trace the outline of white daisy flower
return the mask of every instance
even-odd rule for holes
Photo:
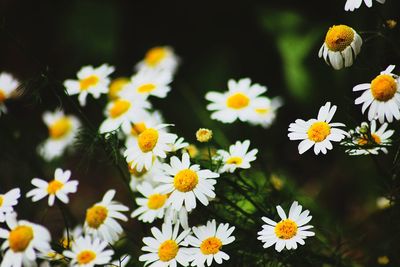
[[[305,244],[304,239],[310,236],[315,236],[314,232],[308,230],[314,227],[306,224],[309,223],[312,218],[309,214],[309,210],[302,211],[302,206],[296,201],[294,201],[290,208],[288,218],[279,204],[276,208],[281,219],[278,223],[266,217],[262,217],[262,220],[266,223],[261,227],[264,229],[258,232],[258,239],[265,244],[262,247],[267,248],[275,244],[276,251],[281,252],[286,246],[286,249],[297,249],[297,243],[303,245]]]
[[[118,240],[119,236],[122,234],[123,230],[117,220],[127,221],[128,219],[122,212],[128,211],[130,209],[123,205],[118,202],[113,200],[116,192],[115,190],[108,190],[101,201],[95,204],[86,211],[86,217],[84,225],[84,232],[100,238],[108,242],[112,243]]]
[[[119,267],[123,267],[127,266],[127,265],[129,262],[131,258],[132,257],[127,254],[123,255],[118,259],[111,262],[111,265],[105,265],[108,266]]]
[[[350,67],[353,63],[357,55],[361,52],[362,40],[359,34],[355,30],[348,26],[344,25],[335,25],[330,27],[326,35],[324,43],[320,49],[318,54],[320,58],[324,58],[325,62],[332,67],[337,70],[341,69],[345,67]]]
[[[191,166],[190,158],[187,152],[182,155],[182,160],[175,156],[171,157],[170,164],[164,164],[163,167],[166,175],[156,178],[162,184],[155,190],[164,194],[171,194],[167,201],[167,205],[172,205],[173,208],[179,212],[183,205],[188,212],[196,208],[196,197],[203,205],[207,206],[209,202],[209,198],[211,199],[215,198],[214,187],[217,181],[216,179],[220,175],[209,170],[200,170],[200,166],[196,164]]]
[[[330,123],[336,111],[337,108],[334,104],[331,108],[331,103],[328,102],[320,108],[317,119],[311,119],[306,121],[299,119],[289,125],[289,132],[288,136],[290,140],[302,140],[298,147],[299,153],[302,154],[313,146],[314,146],[314,152],[317,156],[321,152],[325,154],[333,148],[331,141],[339,142],[348,134],[344,131],[335,127],[339,127],[346,126],[342,123]]]
[[[23,220],[17,221],[15,213],[6,218],[6,223],[10,230],[0,228],[0,238],[5,240],[0,248],[5,252],[1,263],[1,267],[15,267],[26,266],[28,267],[36,265],[35,261],[37,257],[37,253],[42,252],[49,251],[51,238],[49,231],[42,226]]]
[[[93,238],[93,240],[91,236],[80,236],[72,245],[71,250],[67,250],[63,252],[64,256],[71,259],[70,266],[75,266],[90,267],[98,265],[104,265],[109,263],[114,252],[110,249],[106,249],[108,245],[106,241],[103,241],[97,238]]]
[[[362,104],[362,113],[364,113],[369,106],[368,116],[368,120],[373,120],[377,118],[379,119],[380,123],[384,123],[385,119],[389,122],[393,122],[393,116],[396,120],[400,120],[400,95],[399,76],[392,73],[396,65],[390,65],[387,69],[383,71],[369,83],[360,84],[354,87],[352,91],[364,91],[362,95],[355,100],[355,105]]]
[[[136,167],[130,167],[134,165],[135,164],[129,163],[128,164],[128,168],[131,176],[130,183],[130,187],[134,192],[138,191],[137,187],[143,183],[148,183],[152,185],[153,186],[157,184],[157,182],[153,179],[156,177],[162,174],[163,172],[161,163],[156,159],[155,158],[153,164],[149,170],[148,170],[144,168],[140,171],[137,170]]]
[[[145,197],[136,198],[136,203],[140,206],[136,210],[132,212],[131,216],[132,218],[136,217],[140,220],[146,223],[151,223],[157,218],[162,219],[164,216],[166,206],[166,202],[168,198],[168,194],[161,194],[156,192],[151,184],[145,182],[137,186],[138,191]]]
[[[235,228],[236,227],[229,227],[229,224],[219,224],[217,228],[216,224],[216,220],[211,220],[213,221],[208,221],[206,225],[201,226],[192,228],[194,235],[189,235],[186,239],[188,245],[194,247],[189,249],[192,255],[190,256],[189,261],[191,261],[191,266],[197,266],[202,267],[206,264],[210,267],[214,259],[218,264],[222,264],[223,260],[229,260],[229,255],[222,251],[222,247],[231,243],[235,240],[235,237],[231,235]]]
[[[241,121],[247,121],[251,119],[251,115],[254,110],[264,99],[259,97],[262,93],[266,92],[266,87],[256,84],[251,85],[251,80],[248,78],[237,81],[231,80],[228,81],[228,91],[223,93],[215,92],[208,92],[206,95],[206,99],[212,102],[207,107],[207,109],[213,111],[210,118],[226,123],[231,123],[238,119]]]
[[[48,128],[49,134],[49,138],[42,144],[38,147],[38,151],[41,156],[45,159],[49,161],[53,159],[62,155],[69,145],[70,146],[72,144],[80,126],[80,122],[75,116],[69,115],[65,115],[63,111],[59,110],[54,111],[56,112],[45,112],[43,115],[43,120]]]
[[[266,100],[262,101],[257,101],[257,105],[258,106],[254,107],[250,120],[250,123],[254,125],[259,125],[263,127],[263,128],[267,128],[271,126],[275,119],[276,117],[278,107],[279,109],[282,105],[282,101],[280,97],[276,97],[272,99],[270,99],[266,97],[259,97]]]
[[[18,199],[20,198],[20,190],[19,188],[15,188],[11,190],[4,194],[0,194],[0,223],[5,222],[6,218],[7,217],[14,212],[14,205],[15,207],[18,203]]]
[[[188,260],[189,254],[187,254],[187,249],[181,247],[187,245],[185,239],[190,232],[190,229],[184,231],[179,234],[179,223],[172,227],[171,223],[165,223],[162,226],[161,232],[157,227],[152,227],[151,231],[154,237],[147,237],[143,238],[143,242],[145,245],[142,250],[149,253],[140,256],[139,261],[145,261],[145,266],[149,265],[150,266],[176,267],[178,263],[184,266],[188,266]]]
[[[250,140],[246,140],[242,142],[238,141],[233,145],[229,146],[229,152],[224,150],[217,150],[217,158],[221,158],[223,166],[219,169],[219,173],[223,173],[228,172],[232,173],[238,168],[243,169],[247,169],[251,167],[250,162],[256,160],[256,155],[259,151],[257,149],[253,149],[249,152]]]
[[[372,6],[373,1],[371,0],[347,0],[345,6],[345,11],[353,11],[356,9],[360,8],[360,7],[363,1],[367,6],[367,7],[371,8]],[[386,3],[385,2],[385,0],[375,0],[378,2],[382,4]]]
[[[83,66],[77,74],[77,80],[73,80],[69,79],[64,82],[64,86],[65,86],[69,95],[73,95],[78,94],[78,99],[81,106],[86,106],[86,101],[87,95],[90,94],[95,98],[99,98],[101,94],[107,94],[110,81],[108,76],[114,71],[114,67],[110,66],[106,64],[104,64],[96,68],[92,66]]]
[[[119,98],[119,94],[128,83],[129,85],[130,79],[126,77],[120,77],[113,80],[112,81],[109,86],[108,96],[110,100],[115,100]]]
[[[55,171],[54,179],[49,182],[41,179],[37,178],[32,179],[31,183],[37,187],[29,191],[25,196],[29,198],[32,197],[32,201],[36,202],[48,196],[48,205],[53,207],[56,198],[65,204],[69,204],[69,199],[68,194],[77,192],[78,181],[70,181],[71,172],[68,170],[64,171],[58,167]]]
[[[5,72],[1,72],[3,73],[0,73],[0,116],[2,112],[5,113],[7,112],[7,109],[4,103],[6,100],[12,97],[17,95],[16,91],[20,84],[19,81],[14,78],[11,74]]]
[[[152,70],[167,71],[174,75],[176,70],[179,63],[179,59],[178,58],[171,47],[165,46],[160,46],[158,47],[154,47],[147,51],[145,58],[136,65],[136,70],[140,72],[146,70]]]
[[[167,206],[166,209],[164,217],[164,223],[170,223],[174,225],[178,223],[182,226],[185,230],[189,228],[188,217],[188,212],[183,205],[180,210],[176,210],[171,206]]]
[[[150,169],[153,163],[155,157],[166,158],[166,152],[171,151],[171,146],[175,141],[177,137],[175,134],[167,133],[162,130],[164,128],[170,126],[167,124],[162,124],[152,128],[147,128],[142,132],[139,135],[136,142],[132,142],[132,145],[127,148],[124,154],[126,158],[128,163],[131,163],[131,168],[136,168],[136,170],[140,172],[144,168],[148,170]]]
[[[185,141],[183,137],[181,137],[177,139],[176,140],[171,146],[171,152],[176,152],[180,150],[189,146],[189,143]]]

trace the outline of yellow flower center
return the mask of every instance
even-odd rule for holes
[[[138,122],[140,123],[136,123],[132,125],[131,130],[131,135],[136,136],[137,136],[142,133],[142,132],[146,130],[147,127],[146,126],[145,122]]]
[[[116,99],[118,100],[115,100],[112,106],[109,111],[110,117],[112,118],[116,118],[120,116],[128,111],[131,105],[131,104],[129,101],[121,99]]]
[[[367,145],[369,142],[368,138],[366,137],[362,137],[358,140],[358,144],[361,146]],[[372,132],[371,136],[373,140],[376,144],[381,144],[381,139],[377,134],[373,133]]]
[[[320,142],[326,139],[326,138],[330,133],[330,126],[328,123],[324,122],[316,122],[314,123],[313,123],[307,132],[308,138],[313,141],[316,142]]]
[[[13,252],[23,252],[27,248],[34,237],[34,233],[32,228],[28,226],[18,226],[12,230],[9,234],[8,241],[9,241],[9,245]]]
[[[154,84],[144,84],[140,86],[137,89],[138,92],[141,93],[149,93],[153,91],[156,87]]]
[[[145,60],[146,64],[151,66],[154,67],[160,63],[166,56],[167,55],[167,51],[165,48],[161,47],[154,47],[147,52],[145,56]]]
[[[0,103],[4,102],[6,98],[6,96],[5,92],[1,89],[0,90]]]
[[[71,248],[73,241],[73,240],[71,237],[68,241],[68,238],[64,237],[60,239],[60,243],[63,247],[64,248],[66,249]]]
[[[371,91],[373,96],[376,100],[385,102],[393,98],[397,90],[397,83],[395,79],[390,75],[386,74],[384,74],[377,76],[371,83]]]
[[[175,258],[177,254],[179,249],[178,245],[175,241],[171,240],[166,240],[159,246],[158,251],[158,255],[160,260],[164,262],[167,262]]]
[[[58,139],[63,137],[69,132],[72,127],[72,124],[70,119],[66,117],[62,117],[64,118],[61,118],[51,125],[49,127],[49,134],[52,139]]]
[[[256,111],[255,112],[261,115],[265,115],[265,114],[269,113],[270,109],[268,108],[258,108],[254,110]]]
[[[220,239],[215,237],[211,237],[202,241],[200,248],[201,252],[205,255],[215,254],[219,252],[222,246],[222,243]]]
[[[147,174],[147,170],[144,167],[140,172],[135,168],[137,167],[132,167],[133,165],[131,161],[128,165],[129,171],[132,175],[136,177],[140,177],[144,175],[146,172]]]
[[[248,106],[250,101],[249,97],[244,94],[239,92],[232,95],[227,98],[227,102],[226,103],[229,108],[236,109],[240,109],[244,108]]]
[[[354,33],[353,29],[345,25],[336,25],[331,27],[330,27],[327,33],[325,38],[325,42],[329,49],[333,51],[342,51],[352,43],[354,39]]]
[[[156,145],[158,141],[159,136],[158,131],[152,128],[150,128],[145,130],[139,135],[138,140],[138,144],[140,148],[144,153],[152,151]]]
[[[109,98],[112,99],[116,99],[118,98],[118,94],[122,89],[125,85],[129,83],[129,79],[124,77],[114,79],[110,85],[109,90]]]
[[[48,194],[55,194],[58,190],[62,189],[64,185],[63,183],[59,181],[54,179],[54,180],[49,183],[47,189]]]
[[[243,161],[244,160],[240,157],[230,157],[226,162],[227,164],[231,164],[240,165]]]
[[[95,205],[87,210],[86,215],[86,221],[89,227],[97,229],[98,228],[103,224],[106,219],[108,215],[108,211],[106,207],[98,205]]]
[[[167,195],[159,194],[153,194],[149,196],[147,204],[148,208],[154,210],[161,209],[159,208],[163,207],[167,199]]]
[[[192,170],[188,169],[185,169],[180,171],[175,175],[174,180],[174,186],[178,191],[182,192],[186,192],[191,191],[197,186],[198,182],[198,176],[196,172]]]
[[[0,195],[0,208],[3,204],[4,200],[4,196],[2,195]]]
[[[297,233],[297,228],[298,230],[297,224],[293,221],[289,219],[285,219],[287,220],[283,220],[276,225],[274,230],[277,237],[281,239],[290,239],[296,235]]]
[[[99,81],[99,79],[96,75],[92,75],[84,79],[80,80],[80,90],[83,91],[88,89],[92,86],[96,86]]]
[[[82,265],[87,264],[94,260],[96,257],[96,253],[90,250],[82,250],[77,256],[77,260],[78,264]]]

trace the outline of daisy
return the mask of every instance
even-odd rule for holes
[[[399,76],[392,73],[396,65],[390,65],[387,69],[383,71],[369,83],[360,84],[354,87],[352,91],[364,91],[362,95],[355,100],[355,105],[362,104],[362,113],[364,113],[369,106],[368,116],[368,120],[373,120],[378,118],[381,124],[386,120],[389,122],[393,122],[393,116],[396,120],[400,120],[400,114],[399,110],[400,106],[400,95]]]
[[[114,79],[110,84],[109,89],[108,96],[110,100],[115,100],[119,98],[119,94],[126,85],[129,84],[130,80],[129,78],[125,77],[121,77]]]
[[[6,218],[7,217],[12,213],[14,212],[14,205],[15,207],[18,203],[18,199],[20,198],[20,188],[16,188],[11,190],[4,194],[0,194],[0,223],[5,222]]]
[[[187,249],[181,247],[187,245],[185,239],[190,232],[190,229],[182,231],[179,235],[179,223],[172,227],[171,223],[165,223],[162,226],[161,232],[157,227],[152,227],[151,231],[154,237],[147,237],[143,238],[143,242],[145,245],[142,250],[149,253],[140,256],[139,261],[145,261],[145,266],[149,265],[151,266],[176,267],[178,263],[184,266],[188,266],[188,258]]]
[[[137,170],[136,167],[130,167],[134,165],[135,164],[129,163],[128,164],[128,169],[130,173],[131,178],[130,181],[130,185],[131,189],[135,192],[139,190],[138,189],[137,187],[143,183],[148,183],[152,185],[156,185],[158,183],[153,179],[156,177],[162,174],[163,172],[161,166],[162,168],[161,162],[160,164],[159,160],[155,159],[150,169],[148,170],[144,168],[140,171]]]
[[[335,25],[330,27],[326,35],[324,43],[320,49],[318,54],[320,58],[323,57],[327,64],[338,70],[352,65],[355,58],[360,52],[362,44],[362,40],[358,33],[348,26],[344,25]]]
[[[134,143],[137,142],[138,137],[142,132],[148,128],[153,128],[158,126],[159,125],[164,123],[164,121],[160,112],[156,111],[155,111],[151,113],[148,112],[140,113],[140,117],[136,115],[135,121],[131,123],[131,124],[130,128],[121,128],[121,129],[126,136],[127,137],[125,145],[128,147],[134,146]],[[166,128],[163,128],[162,131],[166,131]]]
[[[103,241],[97,238],[93,238],[93,240],[91,236],[80,236],[72,245],[71,250],[67,250],[63,252],[64,256],[71,259],[70,266],[77,266],[90,267],[98,265],[104,265],[109,263],[114,252],[114,250],[106,249],[107,245],[108,245],[106,241]]]
[[[181,137],[177,139],[176,140],[171,146],[171,152],[176,152],[189,146],[189,143],[185,142],[185,141],[183,137]]]
[[[169,126],[168,124],[162,124],[152,128],[147,128],[142,132],[138,136],[137,140],[134,143],[133,141],[131,146],[128,146],[124,154],[126,158],[128,163],[131,163],[131,168],[135,167],[137,171],[141,172],[143,168],[150,169],[153,163],[154,157],[166,158],[166,152],[171,151],[171,146],[178,137],[174,134],[164,132],[162,129]]]
[[[302,154],[313,146],[314,146],[314,152],[317,156],[321,152],[325,154],[333,148],[331,141],[339,142],[348,134],[344,131],[335,127],[339,127],[346,126],[342,123],[330,123],[337,108],[334,104],[332,107],[330,102],[328,102],[320,108],[317,119],[311,119],[307,121],[299,119],[289,125],[289,132],[288,136],[290,140],[302,140],[298,147],[299,153]]]
[[[116,193],[115,189],[107,191],[102,200],[102,201],[95,204],[91,207],[87,209],[86,213],[86,217],[84,225],[84,232],[100,238],[108,242],[112,243],[118,240],[119,236],[122,234],[123,230],[117,220],[127,221],[128,219],[122,212],[130,210],[125,206],[116,201],[112,200]]]
[[[4,104],[5,101],[10,98],[17,95],[16,91],[20,84],[19,83],[12,75],[5,72],[1,72],[3,73],[0,73],[0,116],[2,112],[5,113],[7,112],[7,108]]]
[[[156,192],[151,184],[145,182],[137,186],[138,191],[145,197],[136,198],[136,203],[140,206],[136,210],[132,212],[131,216],[132,218],[136,217],[140,220],[146,223],[151,223],[157,218],[162,219],[164,216],[166,206],[166,202],[168,198],[168,194],[161,194]]]
[[[226,123],[231,123],[238,119],[241,121],[247,121],[250,119],[252,112],[257,105],[260,100],[258,96],[267,91],[266,87],[256,84],[251,85],[251,80],[248,78],[237,81],[231,80],[228,81],[228,91],[223,93],[215,92],[208,92],[206,95],[206,100],[213,102],[207,106],[207,109],[213,111],[210,118]]]
[[[345,11],[354,11],[356,9],[360,8],[361,5],[363,1],[364,1],[368,8],[372,7],[372,0],[347,0],[345,6]],[[382,4],[386,3],[385,2],[385,0],[375,0],[378,2]]]
[[[114,67],[104,64],[96,68],[92,66],[83,66],[77,74],[77,80],[73,80],[69,79],[64,82],[64,85],[69,95],[73,95],[78,94],[78,99],[81,106],[86,106],[86,99],[88,94],[92,94],[95,99],[99,98],[101,94],[105,94],[109,92],[108,87],[110,82],[109,75],[114,71]]]
[[[229,224],[219,224],[217,228],[216,224],[216,220],[211,220],[213,221],[208,221],[206,225],[201,226],[197,227],[193,227],[193,231],[194,235],[189,235],[186,239],[189,245],[194,248],[189,248],[192,255],[190,256],[189,261],[192,261],[191,266],[196,266],[203,267],[207,262],[207,266],[211,266],[214,259],[218,264],[222,264],[222,260],[229,260],[229,255],[222,251],[222,247],[231,243],[235,240],[235,237],[231,235],[235,228],[236,227],[229,227]]]
[[[294,201],[290,208],[288,218],[279,204],[276,208],[281,219],[278,223],[266,217],[262,217],[262,220],[266,223],[261,227],[264,229],[258,232],[258,239],[265,244],[262,247],[267,248],[275,244],[275,249],[280,253],[286,246],[286,249],[297,249],[297,243],[303,245],[305,244],[304,239],[310,236],[315,236],[314,232],[308,230],[314,227],[310,225],[306,225],[312,218],[309,214],[309,210],[302,211],[302,206],[296,201]]]
[[[68,204],[69,202],[68,194],[77,192],[78,181],[69,181],[71,173],[68,169],[64,172],[61,168],[57,168],[54,175],[54,179],[49,182],[41,179],[37,178],[32,179],[31,183],[38,188],[30,190],[26,195],[28,198],[31,197],[33,202],[37,202],[47,196],[48,196],[48,205],[53,207],[55,198],[59,199],[62,203]]]
[[[196,197],[203,205],[207,206],[209,202],[209,198],[215,198],[214,187],[216,183],[215,177],[216,179],[220,175],[209,170],[200,170],[200,166],[196,164],[195,165],[191,165],[189,154],[185,153],[182,156],[182,160],[175,156],[171,157],[170,164],[163,164],[165,175],[157,179],[162,184],[155,190],[163,194],[171,194],[167,201],[167,205],[172,205],[173,208],[178,211],[184,206],[188,213],[196,207]]]
[[[41,156],[45,159],[49,161],[53,159],[62,155],[69,145],[73,144],[73,143],[79,128],[81,124],[79,120],[75,116],[69,115],[65,115],[63,111],[59,110],[54,111],[56,112],[45,112],[43,115],[43,120],[47,127],[48,127],[49,137],[44,143],[39,146],[38,151]]]
[[[270,99],[266,97],[262,97],[265,101],[258,101],[257,105],[253,110],[250,121],[249,122],[254,125],[259,125],[263,127],[263,128],[267,128],[271,126],[275,119],[276,117],[278,107],[279,109],[282,105],[282,101],[280,97],[276,97],[272,99]]]
[[[176,55],[171,47],[165,46],[160,46],[158,47],[154,47],[147,51],[145,58],[136,65],[136,69],[139,73],[144,70],[153,70],[166,71],[174,74],[178,65],[179,61],[178,57]]]
[[[6,223],[10,230],[0,228],[0,239],[6,239],[3,243],[1,247],[5,252],[1,265],[3,267],[7,267],[34,266],[38,251],[39,252],[49,251],[51,238],[49,231],[42,226],[23,220],[17,221],[15,213],[6,218]]]
[[[259,151],[257,149],[253,149],[249,152],[250,140],[246,140],[243,142],[237,141],[234,145],[229,146],[229,152],[222,150],[217,150],[217,157],[222,159],[222,163],[223,165],[219,172],[220,173],[228,172],[233,173],[237,168],[246,169],[251,168],[250,162],[256,160],[256,155]]]

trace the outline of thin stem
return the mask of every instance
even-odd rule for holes
[[[69,248],[70,244],[70,237],[69,226],[67,218],[65,214],[61,203],[57,201],[57,205],[62,215],[63,219],[67,234],[67,244],[66,248]]]

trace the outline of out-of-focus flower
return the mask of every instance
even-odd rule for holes
[[[263,127],[263,128],[267,128],[271,126],[275,119],[276,117],[278,107],[279,108],[282,106],[283,102],[280,97],[276,97],[272,99],[267,98],[263,97],[264,101],[258,101],[257,105],[253,110],[250,120],[250,123],[254,125],[259,125]]]
[[[393,19],[388,19],[390,20],[386,20],[385,23],[386,27],[390,29],[394,29],[397,25],[398,22],[397,21]]]
[[[67,230],[65,229],[63,233],[63,235],[59,242],[65,249],[70,249],[72,245],[79,237],[83,235],[83,229],[81,225],[77,225],[75,228]]]
[[[191,158],[194,158],[198,156],[199,155],[199,151],[197,147],[193,144],[189,144],[186,148],[185,146],[185,151],[189,154]]]
[[[136,70],[139,72],[146,70],[150,70],[165,71],[169,72],[174,75],[179,62],[178,58],[171,47],[165,46],[160,46],[158,47],[154,47],[147,51],[145,58],[136,65]]]
[[[278,175],[272,174],[270,178],[270,182],[275,189],[275,190],[279,190],[278,191],[282,189],[284,185],[284,181],[280,178],[279,177]]]
[[[392,201],[389,199],[385,197],[378,197],[376,200],[376,204],[379,209],[384,209],[388,208],[392,205],[393,205]]]
[[[19,81],[14,78],[11,74],[5,72],[1,72],[3,73],[0,73],[0,116],[2,112],[4,113],[8,112],[4,102],[8,99],[17,96],[17,90],[20,84]]]
[[[390,261],[388,257],[386,256],[381,256],[377,258],[377,263],[380,265],[388,265]]]
[[[177,139],[176,140],[172,145],[171,148],[171,152],[175,152],[185,148],[189,146],[189,143],[185,142],[184,138],[182,137],[181,137]]]
[[[229,146],[229,152],[224,150],[217,150],[217,158],[221,158],[223,166],[220,168],[219,173],[229,172],[232,173],[238,168],[243,169],[247,169],[251,167],[250,162],[256,160],[256,155],[259,151],[257,149],[253,149],[249,151],[250,141],[246,140],[242,142],[238,141],[233,145]]]
[[[197,141],[204,143],[205,142],[209,142],[212,138],[213,134],[212,130],[211,130],[204,128],[200,128],[196,133],[196,137]]]
[[[156,159],[155,159],[150,169],[148,170],[144,168],[140,171],[137,170],[136,167],[131,167],[135,165],[131,163],[128,163],[128,169],[131,175],[130,186],[132,190],[133,191],[137,191],[137,187],[144,182],[149,183],[154,186],[158,183],[153,179],[159,175],[161,175],[163,171],[162,172],[161,163]]]
[[[18,199],[20,198],[20,190],[19,188],[15,188],[3,194],[0,194],[0,223],[5,222],[6,218],[11,214],[14,212],[14,205],[15,207],[18,203]]]
[[[360,7],[363,1],[365,3],[367,7],[371,8],[372,6],[373,0],[347,0],[345,6],[345,11],[353,11],[356,9],[360,8]],[[385,0],[375,0],[378,2],[382,4],[386,3],[385,2]]]
[[[119,98],[119,93],[121,92],[125,85],[127,85],[130,81],[130,79],[126,77],[120,77],[115,79],[110,83],[108,95],[110,100],[114,100]]]

